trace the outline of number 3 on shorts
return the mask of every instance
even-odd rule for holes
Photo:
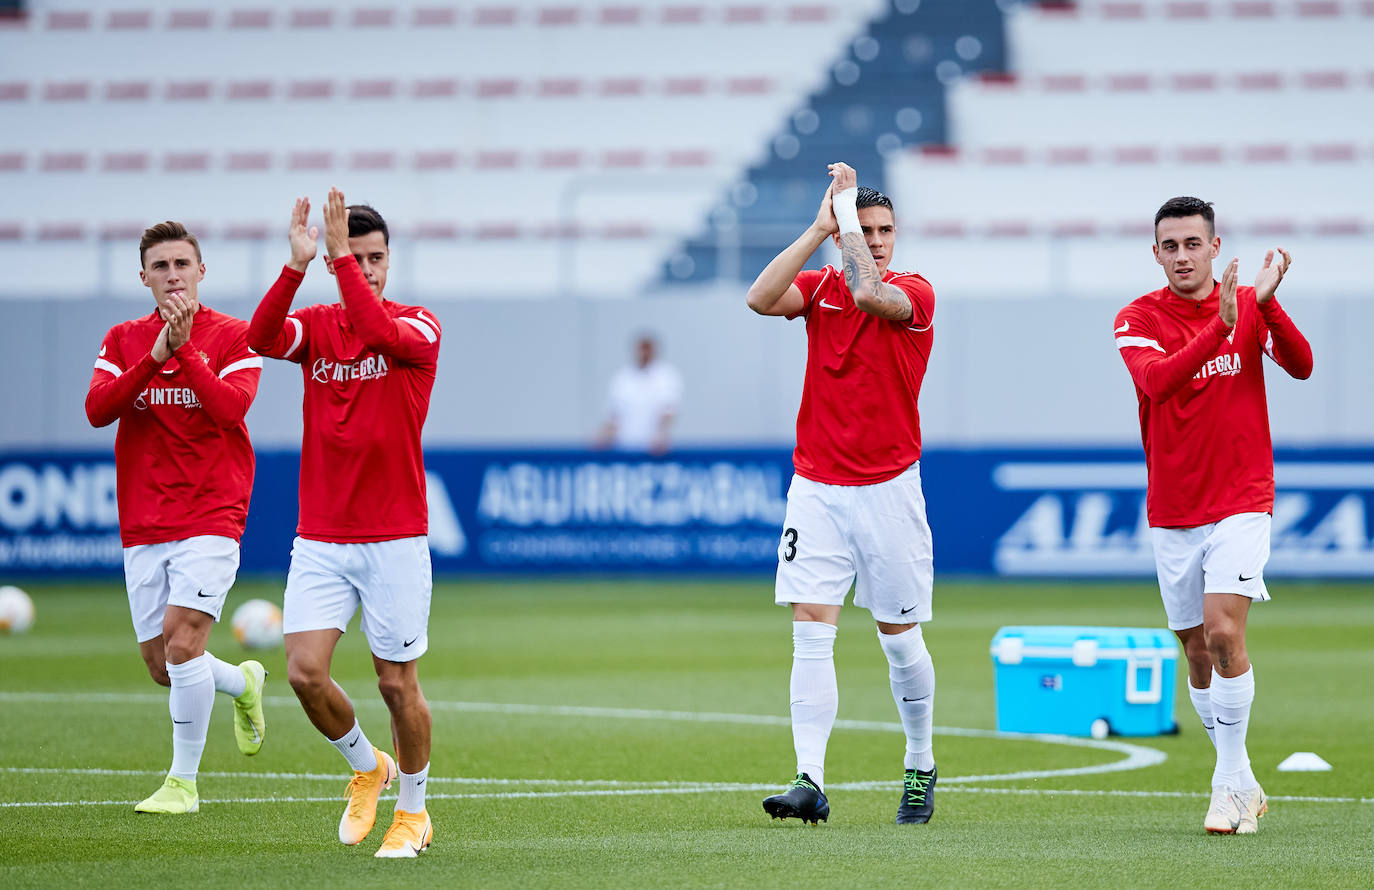
[[[795,559],[797,552],[798,531],[794,528],[785,528],[783,535],[786,542],[786,549],[782,556],[783,560],[789,562]]]

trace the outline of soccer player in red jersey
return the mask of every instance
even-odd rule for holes
[[[216,691],[235,697],[235,737],[243,754],[259,751],[265,730],[261,700],[266,670],[251,659],[237,666],[220,661],[205,649],[212,625],[218,620],[239,565],[239,541],[244,530],[253,481],[254,457],[244,418],[256,392],[263,361],[246,346],[246,323],[200,304],[197,287],[206,274],[197,239],[179,223],[168,221],[145,230],[140,243],[141,280],[153,292],[155,312],[111,327],[101,344],[85,403],[88,420],[97,428],[118,421],[115,443],[118,511],[128,596],[141,654],[154,681],[170,688],[169,708],[173,726],[173,760],[162,788],[134,808],[143,813],[184,813],[198,811],[197,775]]]
[[[809,229],[764,268],[748,292],[748,305],[758,314],[806,319],[808,354],[794,456],[795,475],[789,488],[776,583],[776,603],[791,605],[793,616],[793,663],[790,683],[791,717],[798,775],[788,790],[763,801],[765,811],[777,818],[797,817],[812,822],[828,819],[829,805],[823,791],[825,747],[836,717],[838,698],[833,652],[841,606],[853,583],[855,604],[871,611],[890,670],[891,688],[906,736],[904,785],[896,820],[900,824],[926,823],[932,815],[936,770],[932,750],[933,665],[918,623],[930,620],[933,577],[932,542],[920,479],[921,440],[917,402],[933,339],[934,292],[921,275],[888,271],[897,232],[891,200],[875,190],[857,187],[857,173],[844,163],[830,164],[831,184]],[[842,251],[842,269],[802,270],[810,255],[830,237]]]
[[[1211,203],[1192,197],[1175,197],[1156,212],[1154,255],[1166,274],[1167,286],[1133,301],[1115,316],[1115,342],[1135,384],[1148,476],[1146,505],[1161,592],[1169,625],[1181,640],[1189,668],[1190,697],[1217,751],[1205,829],[1213,834],[1254,833],[1268,806],[1246,752],[1246,734],[1256,683],[1244,640],[1250,603],[1270,599],[1261,573],[1269,556],[1274,487],[1273,458],[1261,357],[1267,355],[1294,378],[1306,379],[1312,372],[1312,349],[1274,296],[1292,260],[1287,251],[1268,251],[1253,287],[1237,286],[1238,259],[1229,261],[1218,284],[1211,269],[1220,250]]]
[[[364,205],[346,207],[342,192],[332,188],[325,209],[326,262],[339,287],[341,302],[290,310],[292,299],[318,246],[318,229],[307,227],[309,200],[296,201],[289,231],[291,258],[251,319],[249,341],[261,354],[300,363],[304,380],[304,425],[300,483],[300,514],[285,594],[284,624],[289,680],[310,720],[346,758],[354,771],[338,833],[342,843],[359,844],[373,827],[378,796],[400,773],[399,800],[377,857],[412,857],[429,845],[434,831],[425,807],[425,785],[429,769],[431,718],[418,678],[418,659],[426,650],[432,579],[427,539],[428,513],[421,435],[436,371],[442,328],[428,310],[383,299],[389,265],[389,230],[379,213]],[[390,711],[397,759],[374,747],[363,734],[350,699],[329,675],[334,649],[359,605],[383,699]]]

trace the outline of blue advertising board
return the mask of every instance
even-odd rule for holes
[[[654,458],[604,452],[532,450],[433,450],[426,455],[430,509],[430,544],[437,573],[771,573],[774,569],[792,463],[787,449],[701,449]],[[1145,470],[1139,449],[927,449],[922,474],[935,541],[937,572],[1025,577],[1149,577],[1153,566],[1144,508]],[[10,453],[0,453],[0,577],[46,574],[117,573],[122,567],[113,459],[110,453]],[[1374,576],[1374,449],[1278,450],[1270,576]],[[285,573],[297,518],[297,453],[261,452],[242,555],[244,573]]]

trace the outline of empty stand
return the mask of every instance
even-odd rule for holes
[[[171,216],[198,221],[208,239],[252,245],[265,256],[277,250],[283,211],[300,192],[320,198],[332,183],[383,210],[422,268],[483,261],[500,243],[521,259],[480,282],[483,295],[534,295],[560,291],[604,295],[637,293],[656,273],[671,244],[699,230],[711,205],[757,158],[781,122],[825,79],[827,63],[880,2],[486,3],[376,3],[365,7],[232,3],[197,9],[161,0],[115,11],[94,3],[34,2],[27,17],[0,25],[0,111],[7,124],[0,138],[0,185],[8,195],[0,217],[0,250],[59,244],[74,260],[0,285],[7,294],[22,294],[35,285],[73,294],[91,287],[85,268],[102,269],[103,241],[136,237],[140,225]],[[453,293],[452,274],[425,291]]]
[[[1019,5],[1008,13],[1009,70],[959,78],[949,86],[947,143],[922,146],[890,158],[888,171],[903,224],[919,241],[912,252],[949,295],[1124,297],[1114,282],[1139,274],[1139,292],[1158,286],[1149,255],[1154,210],[1173,195],[1196,195],[1215,203],[1224,256],[1239,255],[1248,281],[1266,249],[1282,243],[1302,262],[1293,286],[1315,295],[1365,294],[1374,266],[1366,246],[1374,227],[1374,67],[1358,48],[1374,41],[1374,4],[1349,2],[1104,2]]]

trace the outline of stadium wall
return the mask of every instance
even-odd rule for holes
[[[676,439],[693,448],[791,444],[807,349],[803,322],[757,317],[744,306],[742,289],[705,295],[648,297],[632,301],[530,300],[515,302],[474,299],[429,304],[444,326],[443,346],[425,439],[430,448],[576,447],[588,444],[603,416],[606,388],[614,371],[629,359],[632,337],[642,329],[658,332],[666,359],[681,370],[686,388]],[[934,447],[1008,446],[1139,446],[1133,390],[1110,335],[1114,314],[1125,302],[1156,285],[1143,262],[1141,271],[1111,299],[971,299],[938,290],[935,346],[921,400],[924,440]],[[82,408],[95,356],[106,329],[151,306],[148,302],[91,300],[13,300],[0,302],[0,350],[12,369],[0,396],[0,450],[110,449],[113,430],[90,428]],[[1374,443],[1374,413],[1368,410],[1368,382],[1374,379],[1374,355],[1359,340],[1374,324],[1374,300],[1324,297],[1302,289],[1300,278],[1284,288],[1284,305],[1314,345],[1315,371],[1309,381],[1294,381],[1270,365],[1268,398],[1276,443],[1323,447]],[[301,435],[301,377],[297,366],[269,360],[248,423],[256,446],[267,449],[298,449]],[[252,301],[216,301],[209,277],[201,293],[211,306],[242,317],[252,314]]]

